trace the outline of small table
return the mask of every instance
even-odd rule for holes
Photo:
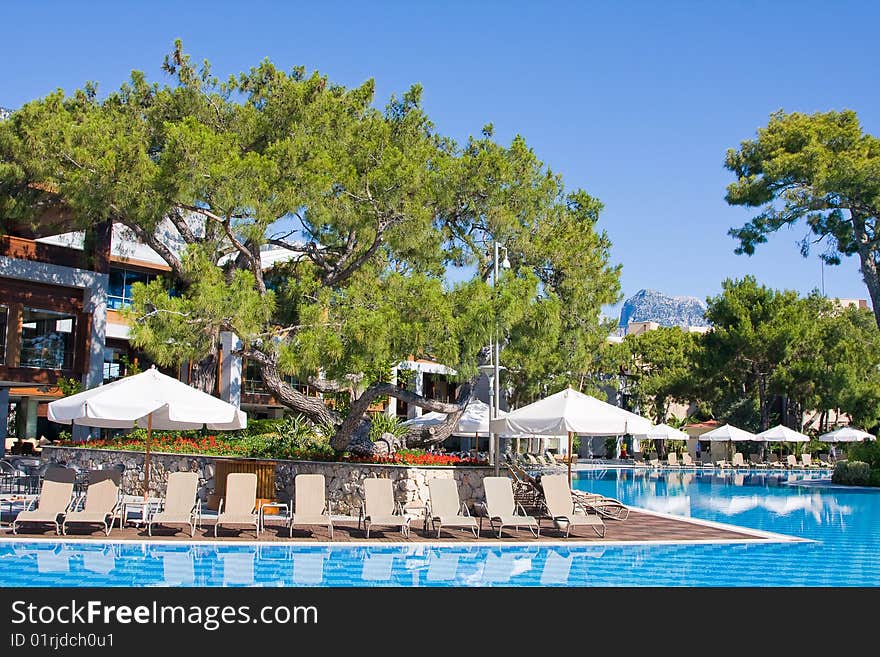
[[[285,519],[289,519],[289,506],[287,503],[279,502],[275,502],[271,503],[265,503],[260,505],[258,519],[261,531],[265,529],[265,509],[270,508],[281,510],[284,509],[284,515],[279,517],[284,517]]]
[[[12,523],[3,522],[2,517],[3,507],[6,506],[8,512],[12,513],[16,505],[21,504],[23,510],[33,500],[38,496],[33,494],[11,495],[0,495],[0,531],[10,531],[12,528]]]
[[[423,531],[427,532],[429,523],[428,508],[425,503],[414,500],[403,506],[403,513],[417,519],[421,518],[423,521]]]
[[[119,514],[120,520],[120,528],[123,528],[128,521],[137,526],[145,525],[149,519],[150,515],[158,508],[162,501],[160,498],[150,498],[145,500],[140,496],[124,496],[121,503],[121,509]],[[131,511],[140,511],[140,518],[128,518]]]

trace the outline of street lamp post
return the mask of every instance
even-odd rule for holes
[[[492,387],[492,412],[490,416],[494,419],[498,417],[500,408],[500,339],[499,339],[496,319],[493,334],[492,357],[494,370],[490,383]],[[510,269],[510,264],[507,254],[507,248],[495,240],[494,245],[493,270],[493,299],[496,298],[495,288],[499,277],[499,267]],[[490,432],[490,460],[494,466],[494,473],[497,477],[500,472],[500,438],[498,434]],[[504,260],[500,261],[500,250],[504,250]]]

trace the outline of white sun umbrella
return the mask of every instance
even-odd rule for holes
[[[144,496],[148,495],[149,486],[150,450],[152,430],[193,430],[205,427],[214,430],[234,430],[247,428],[247,415],[237,407],[205,393],[152,368],[146,371],[52,402],[48,406],[48,419],[54,422],[103,428],[147,428],[144,468]]]
[[[676,440],[687,441],[690,437],[689,435],[679,430],[664,423],[656,425],[649,430],[645,437],[650,440]]]
[[[475,399],[469,402],[456,425],[453,434],[472,436],[476,438],[489,436],[489,419],[490,407],[482,401]],[[401,424],[405,426],[426,427],[439,425],[446,420],[447,414],[438,412],[430,412],[418,417],[410,419]],[[504,417],[507,413],[499,410],[499,417]]]
[[[809,442],[810,438],[804,434],[793,430],[785,426],[780,424],[755,435],[761,440],[777,442]]]
[[[571,479],[571,449],[572,438],[574,434],[608,436],[628,434],[645,436],[652,427],[650,420],[569,388],[511,412],[507,416],[490,421],[490,428],[493,433],[528,434],[551,436],[568,434],[568,448],[569,482]]]
[[[491,409],[489,405],[477,399],[473,399],[467,405],[456,426],[454,433],[460,435],[474,436],[475,444],[475,449],[478,449],[479,438],[491,436],[489,425]],[[498,413],[498,417],[505,417],[507,413],[499,409]]]
[[[446,417],[446,413],[436,412],[429,412],[417,417],[409,419],[401,423],[402,426],[415,427],[423,428],[438,425],[445,421]]]
[[[809,442],[810,438],[804,434],[793,430],[781,424],[756,434],[758,439],[770,442]],[[782,456],[782,448],[780,444],[780,461]]]
[[[678,440],[687,441],[690,437],[688,434],[666,424],[662,423],[651,428],[646,435],[646,439],[657,440]]]
[[[726,424],[697,437],[700,440],[707,440],[715,442],[728,442],[732,450],[732,442],[751,441],[761,440],[755,434],[728,424]]]
[[[875,439],[875,436],[869,433],[852,427],[846,426],[819,436],[819,440],[825,442],[858,442],[864,440],[868,440]]]

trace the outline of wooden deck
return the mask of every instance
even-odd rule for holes
[[[619,542],[672,541],[677,542],[735,540],[762,540],[749,533],[698,524],[684,519],[676,519],[632,511],[628,519],[621,521],[606,519],[606,537],[600,538],[588,527],[580,527],[566,539],[570,542]],[[258,540],[268,542],[312,542],[330,540],[326,527],[296,528],[291,538],[282,518],[270,518]],[[438,542],[435,530],[423,532],[422,521],[413,520],[409,538],[405,538],[395,529],[373,528],[369,540],[404,543]],[[541,519],[541,537],[536,539],[526,530],[504,529],[501,539],[506,541],[527,542],[547,542],[565,540],[564,533],[555,529],[549,519]],[[190,539],[188,533],[169,528],[154,528],[152,540],[214,540],[213,518],[205,518],[194,539]],[[357,528],[356,519],[334,520],[334,542],[342,543],[365,540],[364,532]],[[144,528],[128,526],[120,530],[117,525],[110,534],[109,540],[151,540]],[[455,529],[443,529],[439,542],[470,544],[477,542],[471,532]],[[253,530],[240,531],[230,528],[221,528],[218,540],[225,542],[255,541]],[[51,527],[22,527],[17,537],[31,539],[58,539]],[[68,536],[78,538],[105,539],[103,530],[80,527],[69,527]],[[480,542],[498,541],[497,534],[490,530],[488,522],[484,521]],[[3,536],[13,536],[9,530],[0,533],[0,541]]]

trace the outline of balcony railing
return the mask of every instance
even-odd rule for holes
[[[22,347],[20,354],[19,366],[25,368],[53,369],[54,370],[69,370],[73,369],[74,354],[73,350],[46,349]]]

